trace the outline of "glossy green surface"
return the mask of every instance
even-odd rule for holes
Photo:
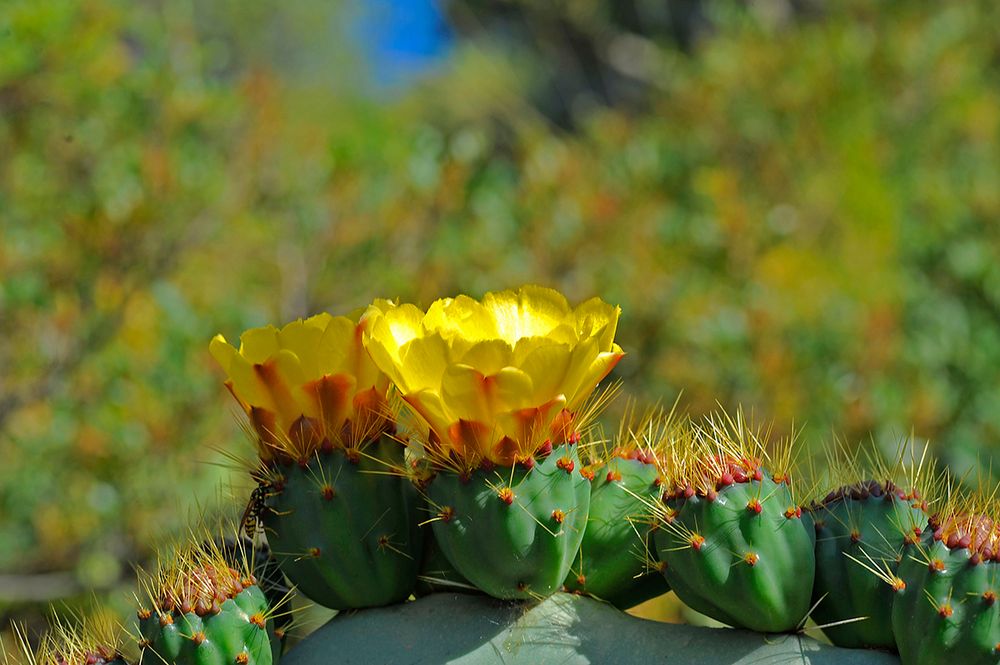
[[[687,499],[671,499],[667,505],[677,510],[673,525],[662,525],[654,534],[658,555],[667,564],[664,574],[679,598],[693,609],[732,626],[765,632],[793,631],[802,624],[810,607],[815,568],[814,549],[815,535],[810,523],[798,517],[786,517],[784,512],[795,505],[787,485],[775,484],[765,473],[763,480],[736,484],[721,488],[713,502],[698,496]],[[705,540],[698,549],[689,546],[684,534],[697,534]],[[760,513],[747,509],[751,499],[761,503]],[[754,556],[757,560],[751,565],[745,558]]]
[[[670,587],[658,569],[651,533],[653,521],[651,503],[658,500],[661,490],[657,482],[658,472],[655,466],[636,460],[614,458],[597,470],[591,485],[590,512],[580,550],[564,583],[565,588],[570,591],[585,593],[610,602],[622,610],[667,592]]]
[[[918,548],[911,545],[899,566],[898,574],[906,584],[906,588],[895,595],[892,607],[892,623],[901,660],[905,665],[937,665],[945,662],[960,665],[992,665],[1000,662],[1000,606],[995,600],[1000,591],[1000,565],[994,562],[973,564],[967,549],[950,550],[943,543],[933,540],[927,533]],[[940,563],[941,570],[932,570],[931,562]]]
[[[267,599],[258,586],[249,586],[234,597],[223,602],[219,614],[200,616],[194,613],[181,614],[175,611],[165,616],[170,618],[163,620],[155,613],[140,622],[139,627],[142,637],[147,643],[143,650],[152,652],[144,655],[143,661],[151,663],[162,662],[179,665],[233,665],[241,661],[244,665],[271,665],[276,662],[275,647],[272,643],[271,622],[263,627],[251,621],[255,615],[266,616],[268,609]]]
[[[438,511],[451,510],[450,519],[439,519],[433,522],[434,535],[441,551],[459,573],[484,592],[498,598],[537,598],[549,595],[561,587],[579,549],[586,525],[590,499],[590,483],[581,475],[576,446],[558,446],[529,470],[519,467],[474,472],[466,481],[453,473],[440,473],[427,488],[430,504]],[[514,493],[509,504],[499,497],[499,492],[507,487]],[[571,472],[559,466],[561,458],[573,464]]]
[[[927,514],[891,493],[883,496],[863,499],[844,498],[814,509],[812,513],[816,527],[816,575],[813,596],[815,607],[811,615],[814,621],[821,626],[866,617],[862,620],[824,628],[824,632],[834,644],[846,647],[895,648],[890,610],[895,592],[892,587],[858,562],[883,570],[895,572],[904,550],[904,536],[914,536],[914,529],[924,530],[927,523]]]
[[[357,462],[352,462],[340,451],[321,453],[307,467],[291,466],[282,469],[285,479],[283,491],[266,499],[270,509],[262,516],[270,546],[284,573],[300,592],[318,604],[340,610],[384,605],[405,600],[414,590],[422,548],[422,532],[418,525],[418,495],[408,479],[390,472],[403,467],[403,447],[397,442],[385,437],[366,448]]]
[[[558,593],[539,603],[504,602],[484,596],[435,594],[411,603],[338,616],[293,648],[284,658],[281,665],[442,665],[650,665],[659,663],[713,665],[899,665],[897,657],[876,651],[842,649],[825,645],[803,635],[767,635],[740,630],[720,629],[660,623],[629,616],[602,602],[580,596]]]

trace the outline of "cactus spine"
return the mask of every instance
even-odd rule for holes
[[[625,609],[667,592],[670,588],[662,574],[663,563],[656,558],[652,535],[656,505],[661,493],[660,469],[655,462],[656,450],[668,442],[683,425],[659,408],[637,415],[634,403],[627,405],[617,434],[610,445],[602,441],[582,448],[588,460],[583,472],[591,481],[590,513],[579,553],[564,585],[568,591],[589,594]]]
[[[894,585],[896,592],[892,608],[892,622],[901,659],[904,665],[929,665],[933,663],[994,664],[1000,661],[1000,607],[996,602],[1000,589],[1000,514],[994,489],[989,496],[979,495],[966,496],[953,494],[931,521],[930,528],[917,543],[909,547],[898,568],[898,579]]]
[[[274,616],[280,608],[271,605],[253,573],[253,553],[242,550],[237,560],[209,538],[177,547],[169,558],[162,560],[154,574],[143,575],[140,581],[145,598],[137,611],[141,647],[148,657],[178,665],[271,665],[277,661],[281,646],[274,632]]]
[[[748,425],[741,412],[734,419],[724,416],[709,419],[706,424],[695,429],[691,436],[677,439],[665,467],[666,488],[655,541],[660,558],[667,564],[663,574],[680,599],[694,609],[730,625],[766,632],[787,632],[801,626],[809,609],[815,569],[813,528],[802,521],[802,512],[793,495],[790,472],[791,440],[785,440],[774,455],[769,455],[761,436]]]
[[[906,461],[912,454],[912,445],[903,445],[892,464],[886,463],[874,449],[862,460],[857,452],[852,455],[836,442],[828,451],[826,487],[836,487],[810,506],[816,533],[816,579],[814,587],[812,617],[835,645],[846,647],[896,649],[890,613],[885,610],[892,604],[898,580],[896,573],[899,563],[927,527],[928,497],[933,495],[926,446],[916,465]]]
[[[357,313],[348,318],[322,314],[284,326],[253,329],[242,334],[239,351],[219,336],[212,342],[211,351],[230,377],[227,386],[248,415],[249,429],[257,445],[258,461],[249,465],[257,486],[244,522],[251,533],[261,521],[282,570],[305,596],[332,609],[350,609],[388,604],[406,599],[414,588],[423,543],[416,517],[418,498],[405,475],[404,445],[393,437],[394,427],[387,402],[388,378],[377,370],[362,343],[367,321]]]

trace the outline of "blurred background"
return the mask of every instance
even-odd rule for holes
[[[628,354],[616,373],[635,396],[682,400],[693,413],[742,403],[815,441],[837,432],[851,442],[871,438],[890,446],[911,430],[957,472],[989,468],[1000,434],[1000,6],[990,1],[892,2],[633,0],[264,0],[5,0],[0,11],[0,618],[34,621],[50,602],[74,604],[93,590],[127,612],[133,563],[145,563],[233,478],[216,450],[245,444],[220,374],[206,351],[210,336],[326,310],[343,313],[379,296],[418,301],[537,282],[557,287],[576,302],[596,294],[623,307],[618,339]]]

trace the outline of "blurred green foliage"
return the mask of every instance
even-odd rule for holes
[[[213,447],[234,448],[243,437],[206,347],[209,337],[322,310],[346,311],[381,295],[426,302],[438,296],[538,282],[561,288],[575,301],[597,294],[624,307],[619,339],[629,355],[617,371],[632,394],[670,400],[682,389],[693,413],[742,402],[815,440],[836,432],[888,441],[912,429],[959,471],[991,456],[1000,435],[1000,188],[1000,10],[991,2],[836,3],[809,17],[707,3],[713,31],[688,52],[654,39],[633,40],[630,63],[648,91],[641,107],[589,106],[575,116],[572,134],[547,119],[531,101],[537,57],[478,35],[460,42],[445,67],[403,95],[375,98],[356,92],[361,69],[321,29],[337,16],[317,3],[131,2],[124,0],[9,0],[0,7],[0,568],[0,608],[114,586],[130,576],[126,562],[147,560],[162,539],[183,529],[195,504],[211,504],[228,472]]]

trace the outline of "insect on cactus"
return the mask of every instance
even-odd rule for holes
[[[927,448],[915,456],[912,442],[904,442],[890,464],[874,447],[861,456],[861,448],[851,453],[838,441],[828,448],[822,487],[829,488],[814,500],[809,510],[816,530],[816,576],[812,617],[822,628],[831,641],[838,646],[895,649],[891,615],[886,609],[891,606],[895,592],[903,583],[895,574],[899,563],[927,528],[929,503],[936,492],[931,461],[927,455]]]
[[[904,665],[926,665],[948,662],[978,664],[994,664],[1000,661],[1000,606],[996,603],[1000,589],[1000,504],[997,500],[998,487],[989,490],[965,491],[949,490],[941,506],[937,507],[926,531],[918,541],[908,548],[898,567],[898,578],[888,580],[895,592],[892,607],[892,623],[901,660]]]
[[[561,294],[541,287],[525,286],[518,290],[489,293],[480,301],[464,296],[436,301],[424,312],[412,305],[376,304],[370,311],[371,325],[366,344],[376,364],[391,377],[403,400],[426,426],[426,437],[418,447],[434,475],[424,484],[434,536],[442,553],[459,573],[483,591],[500,598],[535,598],[550,594],[561,586],[576,554],[586,525],[590,496],[589,480],[582,475],[578,449],[581,434],[603,403],[603,399],[587,399],[624,354],[614,342],[619,310],[595,298],[572,309]]]
[[[244,514],[244,528],[252,535],[260,522],[266,530],[268,541],[286,576],[311,600],[337,610],[383,605],[405,600],[414,589],[422,546],[416,511],[419,497],[401,469],[405,469],[404,445],[392,435],[395,427],[387,401],[388,378],[375,367],[362,343],[368,322],[357,313],[349,317],[322,314],[278,328],[270,326],[244,332],[238,350],[217,335],[210,350],[228,374],[227,386],[249,418],[249,432],[257,444],[257,457],[252,461],[229,455],[247,468],[258,484]]]
[[[739,411],[734,418],[724,414],[710,417],[692,430],[690,436],[676,438],[661,462],[665,486],[654,538],[660,559],[666,563],[664,575],[680,599],[694,609],[729,625],[765,632],[787,632],[801,627],[809,610],[815,569],[813,528],[805,523],[792,489],[793,437],[785,438],[769,451],[766,432],[757,431]]]
[[[663,563],[656,556],[652,541],[652,531],[655,524],[656,504],[660,497],[662,481],[656,459],[657,453],[686,427],[686,421],[659,407],[640,413],[633,402],[629,402],[616,434],[610,441],[601,440],[580,448],[585,464],[583,473],[592,480],[589,517],[579,553],[565,582],[566,590],[592,595],[624,609],[667,592],[670,588],[662,574]]]
[[[223,548],[210,532],[196,535],[188,542],[177,545],[169,555],[161,559],[153,573],[140,572],[141,597],[137,598],[138,638],[145,659],[179,665],[271,665],[277,662],[280,652],[280,638],[275,633],[275,617],[287,613],[288,595],[276,603],[270,601],[255,575],[254,551],[241,548],[237,539],[235,549]]]

